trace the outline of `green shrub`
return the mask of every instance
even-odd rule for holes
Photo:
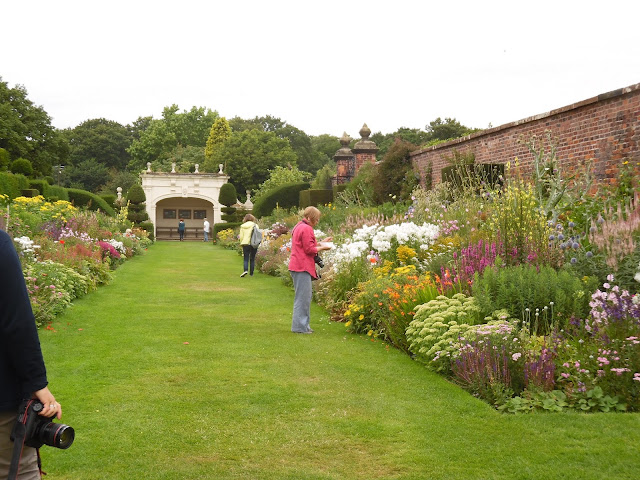
[[[15,160],[10,164],[10,171],[15,174],[20,174],[24,175],[28,177],[33,174],[33,167],[31,161],[23,158],[19,158]]]
[[[148,235],[148,238],[152,241],[154,241],[154,224],[151,222],[142,222],[137,226],[142,229],[146,231]]]
[[[65,201],[69,201],[69,195],[66,188],[60,186],[54,185],[50,185],[46,190],[47,193],[44,195],[46,200],[53,202],[60,200]]]
[[[6,149],[2,148],[0,148],[0,171],[2,171],[6,170],[9,165],[10,161],[10,157],[9,153]]]
[[[288,209],[294,207],[298,207],[299,203],[299,195],[301,190],[309,189],[310,185],[308,182],[301,182],[297,183],[286,184],[276,188],[262,196],[254,203],[253,210],[253,215],[259,218],[270,215],[277,206],[284,209]]]
[[[29,189],[25,189],[21,190],[21,196],[29,198],[37,197],[40,193],[37,189],[33,188],[27,188]]]
[[[38,194],[44,196],[46,199],[49,185],[47,181],[42,179],[38,179],[40,180],[29,180],[29,188],[38,190]]]
[[[143,189],[141,185],[135,183],[129,190],[127,194],[127,199],[133,204],[140,204],[146,202],[146,196]]]
[[[0,194],[7,194],[11,200],[21,195],[21,190],[29,188],[29,181],[24,175],[18,174],[14,174],[7,172],[0,172]]]
[[[102,198],[88,191],[79,189],[70,188],[66,190],[68,195],[69,201],[77,207],[84,207],[94,211],[101,211],[110,216],[114,216],[115,214],[114,209],[108,205]]]
[[[547,333],[553,324],[563,329],[567,321],[571,316],[585,319],[589,311],[590,294],[597,288],[597,280],[589,278],[582,280],[565,271],[557,271],[550,267],[529,265],[487,267],[481,276],[476,273],[472,287],[472,291],[484,316],[496,310],[506,309],[511,317],[522,319],[532,329],[532,333]],[[502,263],[498,258],[496,265]]]
[[[137,225],[138,225],[148,220],[148,215],[146,211],[145,200],[146,202],[146,196],[142,187],[138,184],[132,185],[127,194],[127,198],[129,202],[127,217],[127,219]]]
[[[117,196],[113,194],[103,194],[99,196],[110,206],[114,207],[115,203],[117,199]]]
[[[226,207],[221,207],[221,213],[222,211],[221,220],[222,220],[226,222],[236,222],[240,219],[237,218],[236,212],[237,208],[228,206]]]
[[[304,190],[300,192],[299,204],[300,208],[305,208],[312,205],[312,206],[325,205],[333,202],[333,190],[321,189],[311,189],[307,190]]]
[[[236,203],[237,203],[237,193],[236,189],[234,185],[229,183],[226,183],[221,186],[218,201],[223,205],[230,207]]]

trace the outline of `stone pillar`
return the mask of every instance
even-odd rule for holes
[[[351,139],[345,131],[340,141],[342,146],[333,157],[334,161],[336,162],[337,172],[335,179],[335,184],[341,184],[348,183],[355,176],[355,156],[349,146]]]
[[[369,138],[371,131],[365,122],[360,131],[361,139],[354,145],[353,152],[355,155],[355,175],[365,163],[376,163],[376,154],[379,149],[373,141],[369,140]]]

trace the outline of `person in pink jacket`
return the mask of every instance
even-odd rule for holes
[[[293,228],[292,235],[291,255],[288,268],[292,277],[295,291],[291,331],[295,333],[309,334],[314,332],[310,327],[310,308],[312,297],[312,280],[318,278],[316,273],[314,257],[318,252],[330,249],[327,245],[318,245],[314,233],[314,228],[319,221],[321,212],[313,206],[309,206],[304,211],[302,220]],[[325,241],[332,241],[328,237]]]

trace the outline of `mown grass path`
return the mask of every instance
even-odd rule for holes
[[[299,335],[289,332],[293,293],[278,279],[259,274],[241,279],[241,256],[207,243],[159,243],[118,269],[114,282],[76,302],[54,325],[55,331],[40,332],[52,390],[64,406],[63,421],[76,428],[76,441],[68,451],[43,448],[44,467],[49,480],[154,479],[637,479],[640,471],[640,416],[629,414],[544,414],[513,416],[501,414],[411,360],[408,356],[359,336],[347,334],[342,324],[329,323],[326,313],[314,305],[312,311],[313,335]]]

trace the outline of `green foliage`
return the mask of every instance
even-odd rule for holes
[[[178,146],[187,147],[187,146],[204,148],[212,125],[218,117],[218,113],[205,108],[192,107],[190,111],[185,111],[178,113],[179,107],[175,104],[164,109],[161,119],[152,119],[139,132],[140,139],[134,139],[128,150],[131,156],[129,167],[133,171],[145,168],[147,162],[158,162],[162,164],[169,162]]]
[[[445,118],[444,121],[439,117],[428,124],[425,128],[430,140],[439,140],[444,141],[457,138],[462,137],[481,130],[482,129],[473,129],[460,124],[457,120],[450,118]]]
[[[396,197],[400,200],[408,200],[413,190],[419,183],[418,178],[414,172],[412,162],[409,154],[418,148],[416,146],[408,142],[396,140],[378,166],[373,184],[375,201],[379,204],[385,203],[391,197]]]
[[[141,185],[135,183],[129,190],[127,194],[127,199],[133,204],[143,204],[146,200],[146,196],[143,189]]]
[[[68,195],[69,201],[77,207],[84,207],[94,211],[101,211],[110,216],[114,216],[115,212],[113,208],[108,205],[102,198],[88,191],[80,189],[70,188],[66,190]]]
[[[37,189],[39,194],[44,196],[46,199],[49,186],[48,182],[45,180],[29,180],[29,187]]]
[[[96,192],[102,187],[108,178],[109,172],[106,166],[100,163],[93,158],[82,161],[76,165],[68,166],[64,169],[64,184],[76,188]]]
[[[9,196],[9,200],[15,198],[21,195],[21,190],[28,188],[29,184],[29,180],[24,175],[18,174],[13,174],[9,172],[0,172],[0,194],[4,194]]]
[[[374,183],[377,181],[378,171],[376,166],[372,164],[365,164],[359,170],[355,177],[348,184],[338,185],[334,186],[334,200],[336,204],[345,207],[351,207],[355,206],[360,207],[372,206],[376,205],[376,194],[374,190]]]
[[[304,182],[309,181],[311,177],[310,173],[301,171],[295,166],[288,165],[287,167],[277,165],[274,169],[269,170],[269,176],[267,180],[261,184],[256,192],[254,192],[253,198],[254,202],[262,196],[282,185],[293,183]]]
[[[277,207],[287,209],[299,206],[300,191],[308,189],[311,185],[307,182],[299,182],[279,186],[267,194],[258,199],[254,204],[253,209],[253,214],[258,218],[265,216],[271,215],[272,211]]]
[[[24,189],[21,191],[21,195],[25,197],[30,198],[36,197],[39,195],[39,191],[37,189],[33,188],[28,188],[30,189]]]
[[[66,188],[60,186],[54,185],[50,185],[46,190],[45,199],[52,202],[59,201],[57,200],[69,201],[69,195]]]
[[[433,370],[441,371],[448,368],[448,361],[437,361],[442,357],[446,357],[453,349],[454,345],[472,325],[479,323],[481,316],[481,311],[474,298],[458,293],[449,298],[441,295],[426,303],[416,307],[414,317],[406,331],[409,348],[417,360]]]
[[[236,203],[237,203],[237,191],[235,187],[232,183],[225,183],[220,188],[218,201],[223,205],[230,207]]]
[[[333,200],[333,189],[326,189],[322,190],[316,189],[308,189],[300,192],[300,199],[299,204],[300,208],[305,208],[310,205],[314,206],[330,204]]]
[[[103,194],[99,195],[108,205],[115,208],[115,203],[117,199],[117,196],[113,194]]]
[[[230,176],[230,180],[241,193],[247,190],[255,191],[259,185],[266,181],[269,175],[269,171],[278,166],[296,165],[296,156],[289,144],[288,140],[280,138],[273,132],[265,132],[254,129],[238,132],[234,131],[230,139],[218,148],[205,162],[204,171],[218,171],[218,164],[223,164],[225,173]]]
[[[133,137],[129,129],[117,122],[101,118],[84,121],[74,128],[62,132],[70,145],[69,158],[72,165],[78,165],[92,158],[99,164],[108,169],[113,168],[121,171],[127,166],[130,160],[130,155],[127,150],[131,145]]]
[[[10,171],[15,174],[21,174],[27,177],[32,176],[33,172],[33,167],[30,161],[24,158],[18,158],[12,162],[11,161],[10,167]]]
[[[8,152],[11,159],[24,158],[30,161],[35,176],[50,174],[52,162],[63,162],[68,152],[68,144],[62,137],[61,133],[52,127],[50,116],[41,108],[28,99],[26,89],[19,85],[12,88],[0,78],[0,140],[2,147]]]
[[[3,171],[7,169],[10,163],[10,157],[9,153],[6,149],[2,148],[0,148],[0,171]]]
[[[204,152],[205,158],[211,158],[216,149],[217,149],[227,141],[231,136],[231,128],[225,117],[218,117],[211,127]]]
[[[142,229],[146,231],[149,239],[154,242],[154,225],[152,222],[144,221],[140,222],[138,226]]]
[[[241,226],[241,222],[218,222],[213,225],[212,230],[212,236],[213,238],[217,238],[218,233],[223,230],[228,229],[235,229]]]
[[[521,319],[532,332],[548,333],[553,326],[564,328],[566,320],[573,315],[579,318],[585,318],[589,311],[590,294],[597,286],[597,280],[593,279],[580,280],[566,271],[557,271],[548,266],[521,265],[515,266],[503,266],[498,256],[495,267],[486,268],[481,276],[476,273],[472,288],[473,294],[484,315],[497,310],[506,309],[511,317]]]
[[[332,189],[332,178],[336,175],[337,171],[335,163],[327,163],[320,169],[316,173],[316,175],[311,183],[311,189]]]

